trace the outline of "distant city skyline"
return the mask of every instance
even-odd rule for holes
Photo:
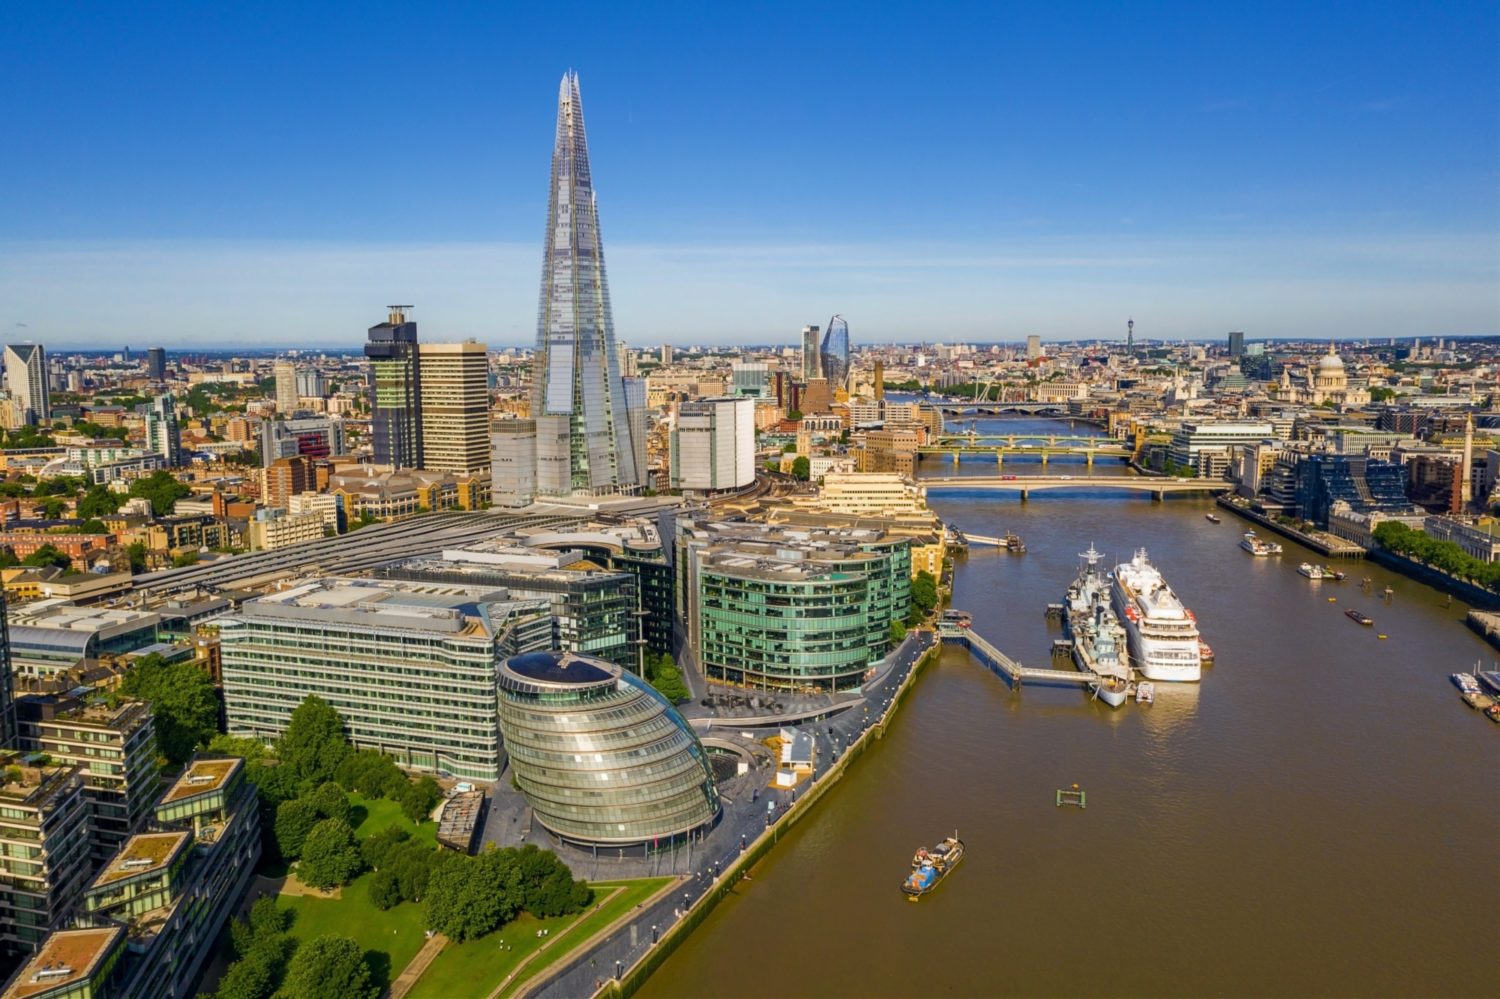
[[[1457,3],[1425,8],[1297,7],[1293,33],[1284,13],[1199,8],[1090,10],[1085,17],[1023,7],[939,8],[928,16],[861,8],[695,11],[692,17],[598,7],[560,35],[544,11],[213,11],[97,9],[84,18],[44,6],[12,11],[0,84],[17,95],[10,128],[20,154],[0,163],[10,209],[0,247],[0,331],[62,349],[132,343],[173,347],[359,345],[371,315],[390,301],[411,302],[431,339],[522,346],[534,339],[538,236],[547,196],[537,179],[552,119],[542,109],[560,72],[572,65],[590,91],[592,152],[604,178],[616,336],[628,344],[798,342],[801,326],[847,315],[854,342],[1118,339],[1133,314],[1139,338],[1339,338],[1500,333],[1500,72],[1490,55],[1500,16],[1492,5]],[[393,38],[409,73],[369,74],[369,53],[390,51]],[[789,72],[836,49],[839,73]]]

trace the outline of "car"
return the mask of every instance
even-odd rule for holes
[[[1002,480],[1013,480],[1017,479],[1017,476],[1013,474],[1006,474],[1001,476]]]

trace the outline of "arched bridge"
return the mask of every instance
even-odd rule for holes
[[[1157,499],[1162,499],[1168,494],[1210,494],[1228,491],[1231,484],[1223,480],[1163,478],[1144,476],[953,476],[949,477],[921,477],[916,481],[930,492],[937,490],[976,490],[1018,493],[1024,502],[1033,491],[1078,490],[1120,490],[1150,494]]]

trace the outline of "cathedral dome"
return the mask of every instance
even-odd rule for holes
[[[1342,372],[1344,369],[1344,364],[1340,357],[1330,348],[1329,353],[1320,358],[1317,365],[1319,371],[1324,372]]]

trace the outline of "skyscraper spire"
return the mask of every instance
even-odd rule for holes
[[[560,83],[537,331],[537,351],[532,370],[532,416],[537,422],[537,491],[543,495],[602,494],[635,490],[644,481],[626,412],[626,394],[618,363],[595,193],[592,184],[578,76],[570,69]]]

